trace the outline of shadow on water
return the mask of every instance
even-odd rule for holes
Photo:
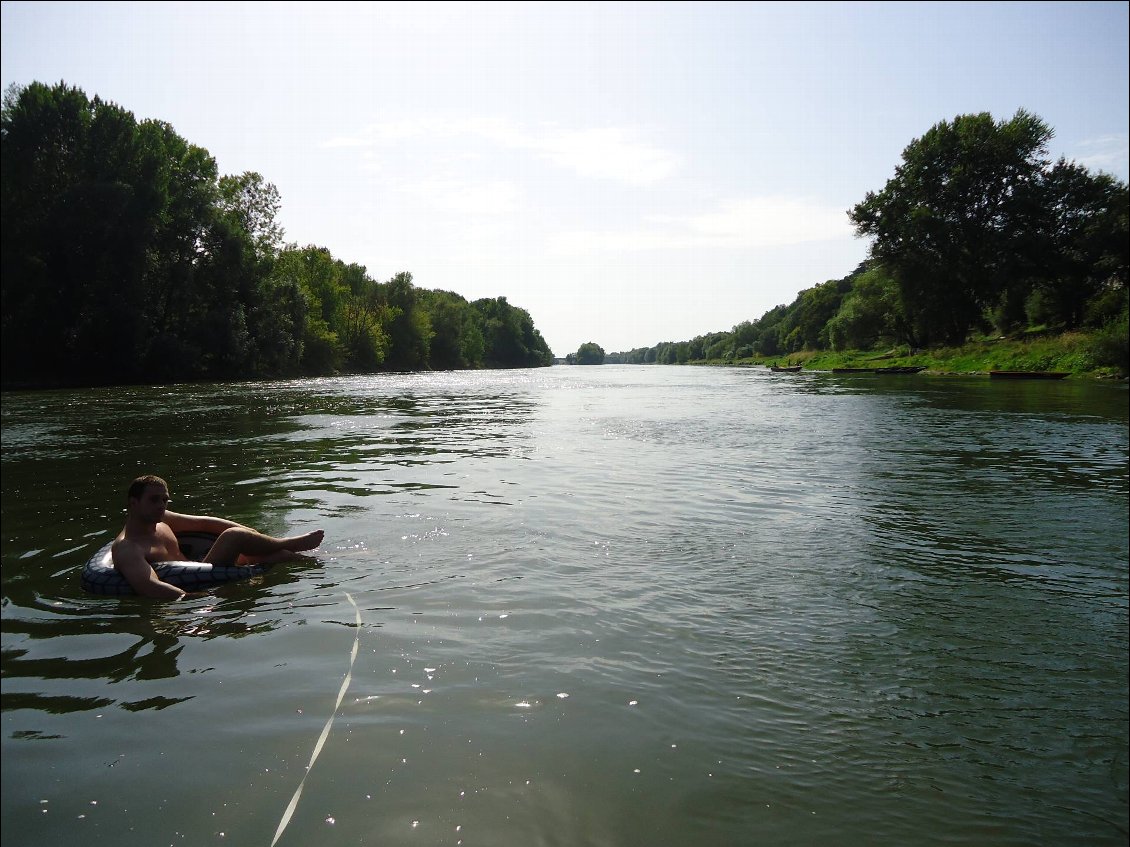
[[[245,581],[218,586],[206,594],[172,606],[134,597],[98,597],[71,590],[64,596],[29,598],[17,606],[21,591],[4,598],[4,615],[0,629],[4,636],[3,662],[5,685],[2,712],[29,709],[61,714],[101,709],[117,704],[129,711],[160,710],[190,700],[192,696],[173,698],[160,696],[131,701],[51,692],[63,681],[82,681],[115,684],[177,678],[183,673],[177,662],[188,640],[236,639],[270,633],[284,624],[282,614],[272,614],[272,598],[286,593],[285,589],[321,572],[320,563],[312,559],[276,565],[267,573]]]
[[[992,380],[985,376],[946,376],[919,374],[906,376],[866,374],[839,375],[826,372],[813,372],[773,382],[775,389],[786,393],[824,395],[887,395],[904,398],[913,403],[940,409],[1045,415],[1074,415],[1130,420],[1130,387],[1124,382],[1100,382],[1085,380],[1041,381],[1009,380]]]

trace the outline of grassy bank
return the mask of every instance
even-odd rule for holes
[[[1113,356],[1108,348],[1112,341],[1109,333],[1068,333],[1060,335],[1007,339],[986,339],[973,341],[963,346],[914,351],[904,347],[880,351],[803,351],[772,357],[754,357],[737,360],[704,362],[704,364],[738,364],[742,365],[797,364],[813,370],[830,370],[834,368],[868,368],[902,366],[919,366],[938,374],[984,374],[996,370],[1068,372],[1073,378],[1115,379],[1128,377],[1125,359],[1126,340],[1112,339],[1116,349]],[[1108,362],[1121,360],[1117,365]]]

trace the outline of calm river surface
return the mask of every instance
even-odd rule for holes
[[[309,381],[4,394],[2,411],[3,841],[5,847],[264,845],[486,845],[1125,845],[1128,825],[1128,396],[1126,384],[991,382],[987,379],[773,374],[760,369],[605,367],[338,378]],[[178,512],[222,514],[279,535],[323,526],[327,540],[314,559],[177,604],[86,596],[79,587],[79,565],[120,528],[127,482],[144,471],[168,478]]]

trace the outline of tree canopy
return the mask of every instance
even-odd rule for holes
[[[880,192],[871,192],[848,213],[859,234],[873,237],[871,256],[885,267],[897,285],[905,333],[914,346],[963,342],[972,330],[984,330],[994,323],[1005,332],[1026,322],[1029,297],[1038,296],[1043,317],[1068,329],[1083,323],[1086,303],[1105,286],[1125,288],[1127,267],[1126,185],[1061,160],[1053,168],[1047,158],[1047,146],[1054,132],[1039,118],[1022,110],[1006,121],[994,121],[988,113],[957,116],[952,122],[942,121],[907,146],[895,174]]]
[[[606,354],[604,349],[594,342],[586,342],[581,345],[576,352],[567,356],[567,363],[579,365],[599,365],[604,363]]]
[[[260,174],[219,175],[214,157],[158,120],[137,120],[131,112],[66,85],[33,84],[5,92],[0,127],[0,202],[3,216],[0,320],[4,386],[86,384],[311,375],[347,371],[540,366],[552,364],[552,354],[528,313],[500,298],[469,302],[455,293],[417,289],[409,272],[398,273],[386,282],[373,281],[363,266],[338,260],[325,247],[284,244],[279,191]]]

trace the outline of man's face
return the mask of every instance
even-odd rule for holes
[[[156,523],[163,519],[167,504],[171,501],[168,492],[164,486],[153,484],[147,486],[138,500],[133,501],[135,505],[135,514],[144,519]]]

